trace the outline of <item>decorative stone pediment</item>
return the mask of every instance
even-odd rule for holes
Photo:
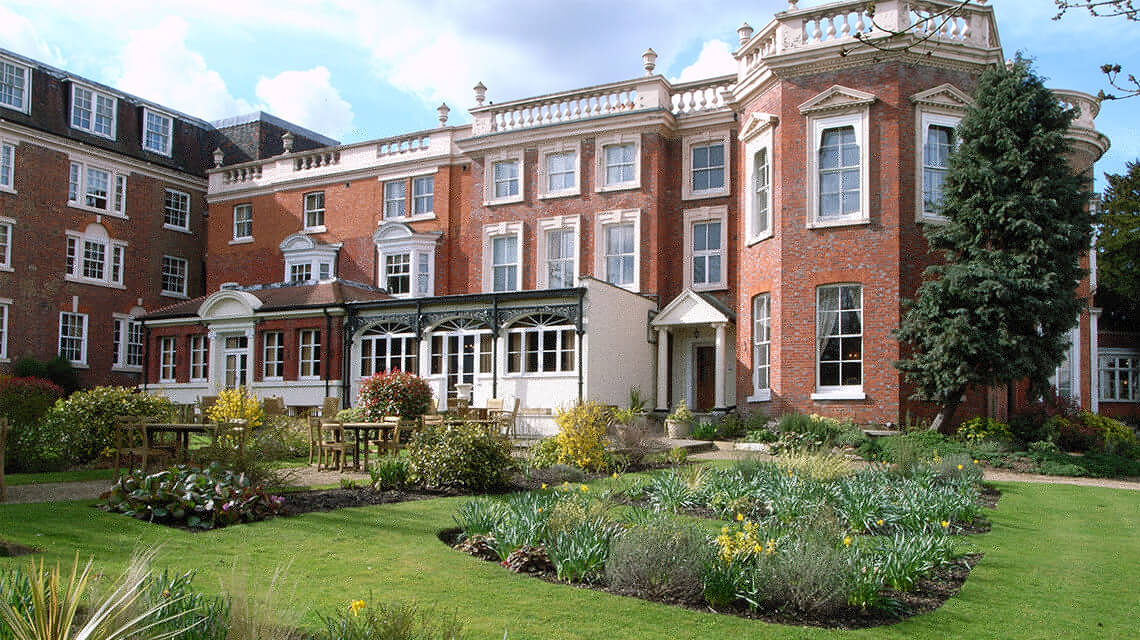
[[[234,290],[221,290],[208,297],[199,307],[198,314],[201,318],[208,320],[213,319],[244,318],[252,316],[254,312],[262,306],[262,301],[249,292]]]
[[[728,323],[732,320],[698,293],[687,289],[671,302],[652,320],[651,325],[655,327],[662,327],[692,325],[705,325],[717,323]]]
[[[416,233],[408,224],[390,221],[381,223],[378,229],[373,233],[373,242],[378,246],[411,241],[430,242],[434,244],[442,234],[437,232]]]
[[[747,120],[741,129],[738,137],[741,142],[747,143],[768,129],[776,126],[779,120],[778,116],[771,114],[758,112],[750,114]]]
[[[280,244],[279,249],[284,252],[287,251],[298,251],[315,249],[319,244],[310,236],[303,233],[295,233],[285,238]]]
[[[801,104],[798,108],[801,114],[822,113],[832,111],[839,111],[868,106],[877,100],[876,95],[838,85],[834,85],[830,88]]]
[[[948,83],[930,89],[913,95],[909,98],[914,104],[929,107],[937,107],[957,111],[964,111],[973,105],[973,100],[968,94]]]

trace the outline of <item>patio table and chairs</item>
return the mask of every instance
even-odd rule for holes
[[[222,423],[194,422],[177,423],[157,421],[144,416],[118,416],[116,421],[114,468],[114,478],[118,480],[124,461],[128,468],[133,468],[136,457],[144,472],[150,468],[152,461],[159,463],[184,462],[189,460],[192,434],[198,433],[210,435],[212,444],[216,446],[221,442],[233,445],[242,456],[245,452],[247,435],[245,420],[236,420]]]

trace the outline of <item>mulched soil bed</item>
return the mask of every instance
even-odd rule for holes
[[[41,550],[37,548],[29,547],[1,540],[0,541],[0,557],[13,557],[35,553],[39,553]]]

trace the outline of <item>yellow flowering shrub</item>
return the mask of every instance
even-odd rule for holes
[[[238,420],[245,420],[248,427],[257,428],[263,424],[264,412],[258,399],[249,392],[245,387],[232,389],[227,389],[219,391],[215,405],[207,410],[207,416],[213,422],[230,422]]]
[[[607,408],[596,402],[582,402],[569,409],[558,411],[554,419],[560,430],[556,439],[558,447],[558,463],[569,464],[588,470],[595,471],[607,469],[608,461],[605,448],[605,433],[611,417]]]

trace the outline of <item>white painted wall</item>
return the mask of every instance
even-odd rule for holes
[[[637,386],[651,407],[654,401],[656,345],[648,342],[648,312],[657,308],[655,302],[625,290],[593,279],[583,279],[583,284],[587,289],[585,300],[586,334],[584,339],[585,349],[585,399],[621,406],[628,405],[630,388]]]

